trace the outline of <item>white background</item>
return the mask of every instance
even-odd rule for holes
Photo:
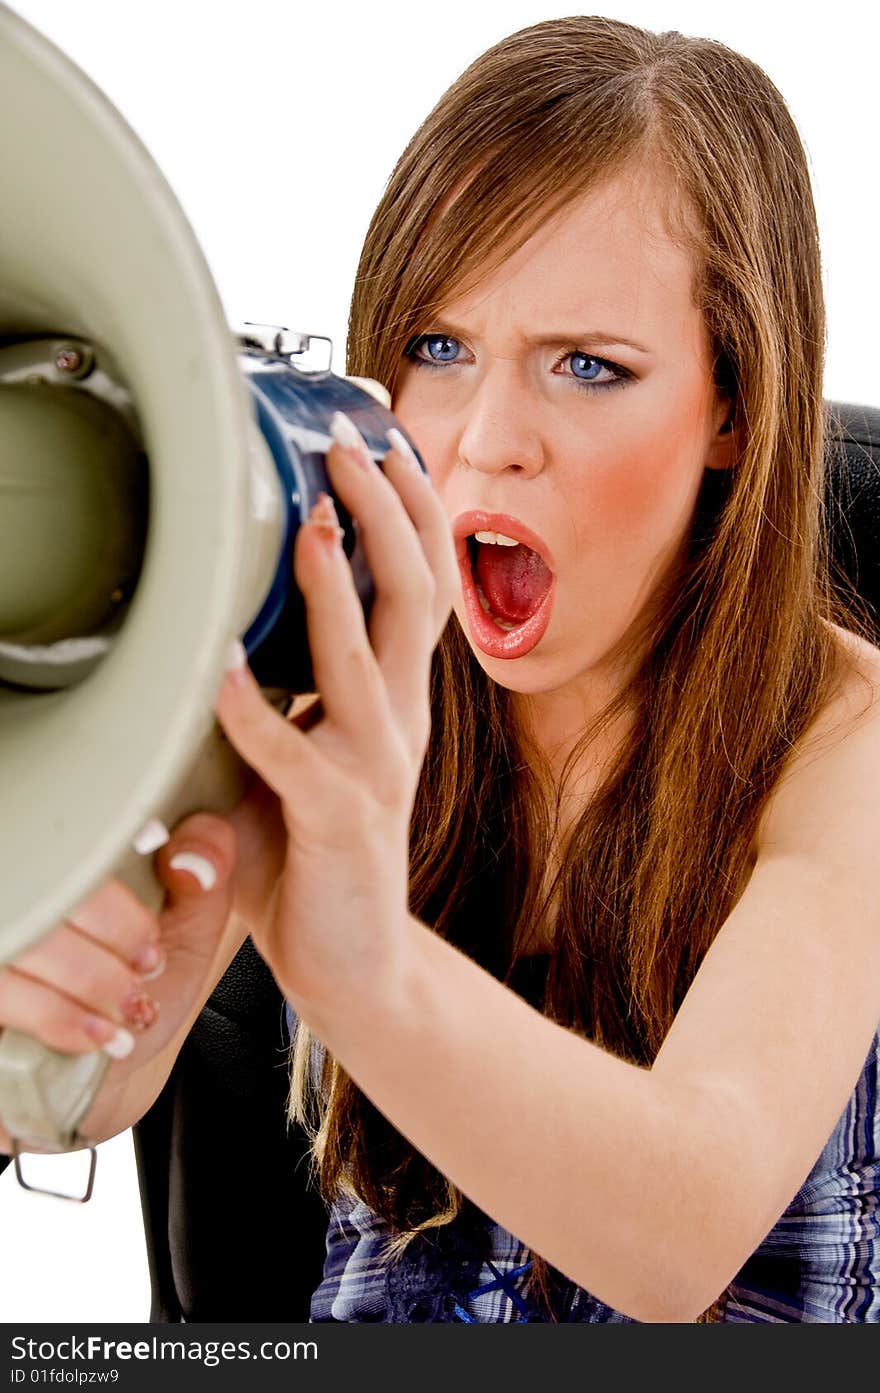
[[[302,0],[258,0],[222,5],[189,0],[154,0],[146,5],[101,0],[16,0],[13,7],[69,54],[108,94],[151,151],[177,194],[204,248],[230,320],[254,319],[331,335],[336,343],[335,367],[342,371],[347,306],[360,246],[376,201],[402,147],[445,88],[486,47],[519,27],[586,8],[531,0],[376,1],[372,4],[309,4]],[[721,40],[763,65],[788,102],[808,151],[822,237],[830,329],[825,397],[880,405],[880,279],[876,270],[878,219],[876,58],[880,33],[877,8],[851,0],[825,5],[633,0],[602,4],[601,13],[657,30],[673,29]],[[127,1134],[100,1148],[96,1197],[86,1207],[24,1194],[8,1172],[0,1180],[0,1321],[145,1321],[149,1308],[147,1273],[130,1139]],[[52,1158],[52,1178],[59,1187],[74,1183],[83,1158]]]

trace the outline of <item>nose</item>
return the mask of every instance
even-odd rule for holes
[[[544,449],[535,423],[537,414],[524,384],[513,363],[501,361],[492,364],[484,373],[466,402],[464,424],[458,441],[458,457],[463,466],[482,472],[493,473],[511,469],[531,474],[540,470],[544,463]]]

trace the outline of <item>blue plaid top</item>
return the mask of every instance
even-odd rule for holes
[[[855,1088],[816,1164],[787,1209],[738,1274],[730,1290],[723,1320],[730,1323],[843,1322],[880,1323],[880,1107],[878,1103],[880,1028]],[[422,1236],[393,1264],[383,1258],[389,1229],[360,1201],[342,1198],[331,1208],[323,1278],[311,1301],[311,1322],[533,1322],[547,1319],[521,1293],[529,1266],[529,1252],[518,1239],[471,1207],[471,1225],[458,1221]],[[563,1322],[626,1323],[632,1320],[560,1277],[561,1307],[554,1306]]]

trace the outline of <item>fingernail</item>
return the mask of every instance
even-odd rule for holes
[[[387,432],[387,437],[391,445],[411,471],[420,474],[424,473],[414,451],[402,433],[397,428],[390,428]]]
[[[181,852],[172,857],[169,863],[170,869],[185,871],[193,875],[203,890],[208,891],[212,889],[216,882],[216,870],[210,861],[198,854],[194,853]]]
[[[122,1007],[122,1011],[124,1018],[128,1024],[138,1031],[145,1030],[155,1022],[159,1010],[158,1005],[148,994],[137,989],[133,989],[126,998]]]
[[[326,542],[328,549],[334,551],[341,549],[342,540],[344,536],[344,531],[338,522],[338,517],[331,497],[324,492],[320,492],[316,501],[312,507],[307,520],[309,525],[317,529],[322,541]]]
[[[101,1047],[104,1052],[114,1059],[121,1059],[127,1057],[135,1047],[135,1038],[131,1033],[122,1028],[118,1028],[110,1039],[103,1043]]]
[[[155,980],[163,974],[167,965],[167,955],[160,949],[160,959],[157,965],[152,970],[141,973],[143,981],[147,982]]]
[[[244,668],[247,663],[247,654],[244,646],[238,638],[234,638],[229,644],[227,649],[225,663],[226,671],[232,672]]]
[[[352,452],[359,463],[365,468],[370,470],[378,468],[362,435],[353,422],[345,413],[337,411],[330,420],[330,434],[335,441],[346,449]]]
[[[153,980],[163,973],[166,963],[166,956],[162,949],[156,944],[145,944],[137,953],[132,960],[132,967],[145,980]]]
[[[116,1028],[113,1023],[103,1017],[96,1015],[89,1015],[85,1018],[84,1025],[85,1032],[98,1044],[102,1046],[113,1038]]]
[[[349,417],[341,411],[336,411],[331,419],[330,424],[330,433],[334,440],[346,448],[355,450],[367,448],[358,429]]]
[[[167,842],[170,834],[164,824],[158,818],[151,818],[141,829],[133,840],[133,847],[138,854],[149,855]]]

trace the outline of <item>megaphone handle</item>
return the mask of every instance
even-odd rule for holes
[[[19,1148],[50,1152],[69,1151],[88,1144],[88,1139],[79,1135],[78,1126],[98,1092],[110,1062],[110,1057],[100,1050],[80,1055],[69,1055],[53,1049],[19,1030],[4,1029],[0,1038],[0,1090],[3,1124]]]
[[[91,1144],[77,1131],[102,1083],[110,1058],[101,1050],[74,1056],[57,1051],[15,1029],[0,1030],[0,1119],[20,1148],[61,1153]],[[245,794],[250,772],[214,721],[203,741],[191,770],[167,804],[155,810],[155,815],[170,828],[195,811],[231,812]],[[154,873],[151,858],[132,851],[112,870],[149,909],[158,911],[165,893]]]

